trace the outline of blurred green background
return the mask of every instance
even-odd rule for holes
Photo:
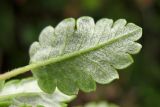
[[[120,76],[120,79],[114,81],[110,84],[106,85],[98,85],[97,91],[90,93],[86,93],[80,92],[77,98],[68,105],[71,107],[78,105],[82,105],[90,101],[98,101],[105,100],[119,105],[122,107],[160,107],[160,0],[1,0],[0,3],[0,72],[3,73],[14,68],[26,65],[28,64],[29,60],[28,50],[31,43],[37,40],[40,32],[45,26],[49,25],[56,26],[58,22],[59,22],[65,18],[72,17],[77,18],[81,16],[90,16],[97,20],[104,17],[111,18],[115,20],[121,18],[125,18],[128,22],[132,22],[142,27],[143,29],[143,36],[140,42],[143,46],[142,50],[139,55],[134,55],[135,63],[130,67],[126,69],[119,72]],[[25,76],[31,75],[27,73]],[[20,78],[23,76],[19,76],[16,78]]]

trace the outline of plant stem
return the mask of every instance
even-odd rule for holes
[[[38,68],[42,66],[44,66],[50,64],[51,64],[62,61],[71,57],[73,57],[78,55],[80,54],[76,54],[79,52],[77,52],[67,55],[65,55],[54,58],[49,59],[44,61],[42,61],[32,64],[30,64],[26,66],[15,69],[0,75],[0,80],[5,80],[13,77],[18,75],[29,71],[30,70],[34,70],[32,69]]]
[[[13,77],[23,73],[27,72],[36,68],[40,68],[38,67],[44,66],[50,64],[51,64],[62,61],[71,57],[73,57],[79,55],[79,53],[78,55],[76,51],[75,53],[73,53],[69,55],[64,55],[59,57],[53,58],[43,61],[38,62],[33,64],[30,64],[26,66],[15,69],[0,75],[0,80],[5,80]]]
[[[32,64],[30,65],[29,65],[15,69],[9,72],[7,72],[3,74],[0,75],[0,80],[5,80],[18,75],[29,71],[30,70],[37,67],[37,65],[36,64]]]

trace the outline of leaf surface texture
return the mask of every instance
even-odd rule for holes
[[[142,47],[139,43],[135,42],[142,36],[142,29],[138,26],[132,23],[127,23],[125,19],[120,19],[114,22],[110,19],[104,18],[99,20],[95,23],[92,17],[84,16],[86,17],[81,17],[76,20],[72,18],[65,19],[62,21],[54,28],[51,26],[44,28],[39,37],[39,41],[32,44],[30,48],[30,63],[34,64],[38,62],[43,62],[44,60],[44,65],[32,70],[34,76],[38,79],[38,83],[41,89],[48,93],[52,93],[57,86],[59,90],[68,95],[77,94],[79,89],[85,92],[95,91],[96,87],[96,82],[102,84],[106,84],[110,82],[115,79],[119,78],[117,71],[117,69],[123,69],[127,67],[133,63],[133,60],[130,54],[135,54],[139,52]]]

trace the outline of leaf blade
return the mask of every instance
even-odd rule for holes
[[[119,77],[116,69],[123,69],[127,67],[133,63],[133,60],[130,54],[135,54],[139,52],[142,47],[141,45],[135,42],[141,37],[142,33],[142,29],[136,25],[132,23],[126,24],[126,20],[120,19],[113,23],[113,20],[105,18],[100,20],[95,24],[93,19],[90,17],[80,17],[75,24],[74,19],[66,19],[61,22],[57,26],[53,36],[54,36],[55,40],[54,46],[49,46],[44,45],[40,47],[34,55],[30,55],[31,59],[31,63],[36,63],[40,61],[48,62],[44,66],[32,70],[33,74],[39,79],[40,84],[42,80],[45,84],[39,85],[44,91],[49,93],[54,91],[51,86],[57,86],[66,94],[75,94],[78,87],[82,90],[87,92],[95,90],[95,81],[99,83],[104,84],[108,83],[115,79],[118,79]],[[90,83],[94,84],[90,87],[89,84],[79,85],[86,82],[87,84],[86,75],[90,78]],[[48,81],[59,81],[64,80],[66,81],[54,83],[50,86]],[[30,50],[38,49],[33,44]],[[50,78],[45,83],[42,78]],[[67,86],[69,87],[63,87],[63,85]],[[46,75],[40,75],[44,73]],[[68,84],[71,83],[71,86]]]
[[[62,93],[56,89],[56,91],[54,93],[50,94],[44,93],[39,87],[36,80],[33,78],[26,78],[28,79],[18,80],[13,80],[6,83],[4,87],[0,92],[0,105],[2,106],[9,105],[7,106],[11,107],[28,106],[26,107],[30,106],[28,105],[36,107],[39,105],[42,105],[46,107],[50,107],[54,105],[56,107],[61,107],[61,103],[62,104],[65,102],[67,102],[73,99],[76,96],[68,96]]]

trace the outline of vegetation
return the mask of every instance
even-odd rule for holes
[[[30,55],[30,64],[26,66],[19,68],[13,70],[4,74],[0,75],[1,85],[1,105],[6,104],[5,102],[11,106],[39,106],[50,107],[54,105],[54,107],[59,107],[61,102],[67,100],[72,99],[72,96],[66,96],[68,95],[76,95],[79,89],[85,92],[88,92],[96,90],[96,82],[102,84],[106,84],[110,82],[115,79],[119,78],[117,71],[117,69],[123,69],[127,67],[134,62],[130,54],[135,54],[139,52],[142,46],[138,43],[135,42],[141,37],[142,33],[142,29],[136,25],[132,23],[127,23],[125,19],[120,19],[114,22],[110,19],[105,18],[101,19],[95,23],[91,17],[86,16],[80,18],[76,20],[72,18],[65,19],[62,21],[54,28],[50,26],[46,27],[41,33],[39,37],[39,42],[34,42],[31,46],[29,51]],[[5,80],[22,73],[29,71],[30,69],[33,74],[34,78],[29,79],[25,79],[21,81],[17,80],[12,80],[4,85]],[[65,96],[59,92],[54,92],[56,88],[67,95]],[[57,101],[57,96],[61,97]]]
[[[160,0],[1,0],[0,3],[0,69],[0,73],[2,74],[16,68],[23,66],[28,65],[30,60],[28,52],[30,46],[34,41],[38,41],[38,37],[41,30],[47,26],[51,25],[55,28],[58,23],[65,18],[72,17],[76,19],[82,16],[92,16],[95,22],[104,17],[105,18],[113,19],[115,23],[118,18],[125,19],[129,22],[132,22],[139,26],[143,27],[143,36],[139,41],[143,47],[141,52],[137,55],[133,55],[134,63],[129,67],[125,69],[118,70],[119,77],[120,78],[110,84],[102,85],[96,83],[96,90],[89,92],[84,92],[80,89],[74,100],[68,103],[68,107],[74,107],[78,105],[84,105],[88,103],[93,101],[98,102],[105,101],[119,105],[121,107],[160,107],[159,98],[160,100],[160,90],[159,92],[160,80],[159,76],[160,74],[160,41],[159,43],[160,37],[160,16],[159,12],[160,8]],[[6,80],[6,83],[11,80],[14,79],[22,80],[23,78],[32,76],[32,72],[26,72],[21,75],[18,75],[10,79]],[[4,82],[0,83],[0,87],[4,84],[2,83]]]

